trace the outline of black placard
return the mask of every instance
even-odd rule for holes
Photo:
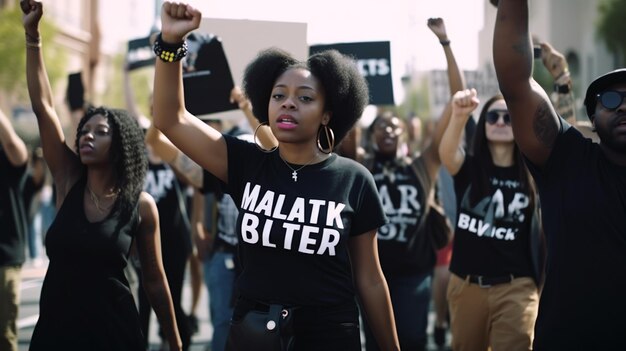
[[[370,92],[370,104],[377,105],[393,105],[394,103],[390,51],[390,42],[385,41],[383,42],[367,42],[345,43],[318,45],[310,46],[309,52],[312,54],[325,50],[334,49],[346,55],[351,56],[357,60],[358,66],[361,73],[366,79],[368,83]]]

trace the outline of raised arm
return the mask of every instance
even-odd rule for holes
[[[591,123],[587,120],[578,120],[576,116],[576,105],[573,90],[573,85],[565,56],[558,51],[547,42],[541,42],[541,58],[544,65],[554,79],[554,90],[550,96],[555,110],[560,116],[577,129],[586,137],[598,142],[599,138],[595,132]]]
[[[395,321],[387,284],[380,266],[378,255],[376,230],[371,231],[351,238],[349,244],[350,255],[354,272],[355,283],[364,311],[365,317],[375,336],[377,342],[381,350],[400,350],[399,345],[399,341],[396,330]]]
[[[146,134],[145,138],[145,142],[151,147],[153,152],[185,178],[185,181],[195,188],[201,188],[203,184],[203,171],[202,167],[180,151],[168,138],[152,125],[151,125]]]
[[[142,278],[144,289],[152,307],[156,313],[159,323],[163,330],[171,350],[182,350],[182,342],[178,332],[173,304],[162,261],[158,211],[153,198],[148,194],[144,192],[140,195],[139,206],[139,211],[141,220],[136,237],[138,252],[142,269]]]
[[[37,118],[45,160],[54,178],[61,199],[76,179],[80,165],[78,158],[66,145],[65,138],[60,122],[54,107],[52,92],[43,60],[41,49],[41,44],[39,28],[39,23],[43,14],[43,8],[41,2],[30,0],[23,0],[19,3],[24,13],[23,23],[26,34],[26,62],[27,84],[33,110]]]
[[[234,103],[237,102],[239,108],[244,114],[249,124],[253,131],[257,130],[260,124],[258,120],[252,111],[251,103],[244,95],[239,86],[235,86],[231,91],[230,101]],[[256,135],[261,145],[264,149],[271,149],[279,144],[268,125],[263,127],[259,128]]]
[[[451,44],[446,31],[443,19],[439,18],[432,18],[428,20],[428,26],[438,38],[443,48],[447,63],[447,68],[450,90],[450,97],[458,91],[465,89],[465,82],[462,74],[458,66],[453,52],[451,48]],[[437,123],[430,145],[424,150],[423,155],[425,158],[427,168],[431,179],[435,179],[438,173],[441,162],[439,155],[439,146],[444,132],[450,120],[451,112],[451,108],[448,103]]]
[[[227,153],[225,140],[220,133],[193,116],[185,108],[184,95],[182,79],[182,65],[180,61],[166,62],[157,57],[155,65],[153,116],[155,126],[165,134],[170,141],[180,150],[205,169],[214,174],[223,181],[227,183]],[[156,42],[167,50],[174,53],[181,46],[189,32],[198,28],[201,20],[201,12],[188,5],[165,1],[162,6],[161,16],[162,32]]]
[[[130,80],[130,71],[126,57],[124,64],[123,71],[123,80],[125,101],[126,109],[129,113],[133,117],[138,120],[142,114],[141,113],[137,105],[134,92]]]
[[[0,111],[0,143],[9,161],[13,166],[17,167],[25,165],[28,160],[28,151],[24,142],[17,134],[8,118],[1,109]]]
[[[536,165],[541,166],[547,161],[557,136],[560,127],[560,123],[548,97],[545,92],[532,78],[533,52],[528,22],[528,0],[499,0],[498,9],[494,34],[493,47],[494,62],[500,89],[505,98],[512,121],[512,126],[516,142],[526,157]]]
[[[461,167],[465,159],[465,152],[462,141],[465,126],[471,117],[471,113],[475,110],[479,103],[475,89],[460,91],[454,94],[451,102],[452,116],[448,125],[443,135],[439,148],[439,155],[442,163],[451,175],[457,174]]]

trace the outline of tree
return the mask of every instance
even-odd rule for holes
[[[26,75],[25,70],[26,55],[25,38],[22,22],[22,13],[18,5],[10,9],[0,10],[0,54],[0,91],[9,92],[14,97],[21,100],[27,98],[27,90],[25,82]],[[59,45],[53,45],[53,41],[57,31],[54,25],[43,19],[40,25],[40,30],[42,37],[43,54],[51,84],[53,84],[60,78],[64,77],[65,67],[65,54]]]
[[[623,34],[626,33],[626,22],[624,18],[626,14],[626,0],[601,0],[598,6],[599,15],[596,22],[596,35],[605,42],[608,50],[615,54],[618,59],[618,65],[623,67],[626,63],[626,36]]]

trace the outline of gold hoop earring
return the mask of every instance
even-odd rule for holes
[[[266,122],[262,123],[260,123],[255,129],[253,137],[254,143],[257,148],[261,151],[265,153],[269,153],[273,152],[278,149],[278,145],[277,145],[272,148],[268,150],[263,148],[257,140],[258,140],[257,135],[259,128],[265,125],[269,127],[269,124]]]
[[[325,154],[329,154],[333,152],[335,141],[334,134],[331,128],[326,125],[322,125],[322,126],[318,132],[317,139],[317,146],[320,151]],[[326,137],[326,142],[328,146],[327,150],[323,148],[320,139],[320,135],[322,130],[323,130]]]

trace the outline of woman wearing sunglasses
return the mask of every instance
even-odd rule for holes
[[[450,307],[452,346],[455,351],[476,350],[529,350],[532,343],[534,323],[537,314],[539,297],[541,237],[538,223],[535,219],[536,198],[533,184],[514,140],[510,118],[505,101],[501,95],[494,96],[485,103],[478,120],[471,152],[466,155],[461,144],[464,126],[479,103],[474,89],[457,92],[452,100],[452,117],[441,142],[439,152],[442,163],[453,176],[457,201],[457,218],[452,258],[450,266],[451,275],[447,295]]]

